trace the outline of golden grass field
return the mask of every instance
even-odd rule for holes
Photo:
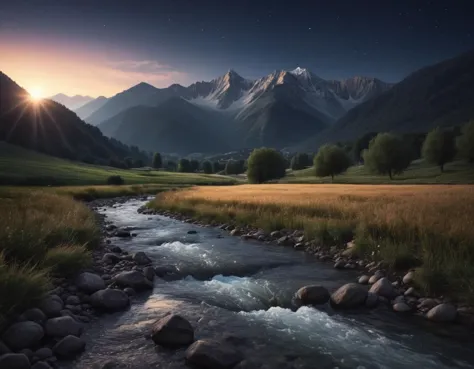
[[[270,184],[266,185],[246,185],[227,187],[195,187],[174,192],[160,193],[151,206],[178,211],[197,217],[220,222],[233,222],[262,228],[268,231],[284,228],[304,230],[307,237],[319,239],[327,245],[342,244],[349,238],[356,237],[359,252],[368,255],[375,253],[375,257],[398,265],[424,264],[420,274],[424,276],[422,283],[427,290],[439,289],[444,290],[445,284],[457,282],[456,289],[468,289],[474,296],[474,186],[466,185],[351,185],[323,184],[319,185],[297,184]]]

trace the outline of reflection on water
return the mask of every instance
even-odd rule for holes
[[[356,278],[354,272],[338,271],[328,265],[319,263],[303,253],[280,247],[240,240],[216,229],[200,228],[163,217],[137,214],[136,210],[143,202],[133,201],[104,211],[116,226],[136,226],[138,237],[127,240],[113,240],[115,244],[130,252],[145,251],[154,261],[155,266],[168,266],[174,273],[165,280],[156,279],[153,294],[137,296],[129,311],[105,316],[96,324],[90,326],[85,334],[88,349],[83,356],[65,367],[84,369],[111,359],[118,359],[130,368],[161,368],[174,369],[185,368],[184,349],[172,351],[157,347],[147,337],[152,323],[170,312],[178,313],[187,318],[196,330],[196,338],[214,338],[237,346],[257,368],[264,364],[269,368],[317,368],[325,369],[340,368],[376,369],[439,368],[473,368],[474,352],[470,346],[436,335],[417,319],[401,318],[395,314],[382,309],[341,314],[325,306],[318,310],[306,306],[297,310],[292,301],[295,291],[303,285],[318,283],[332,290]],[[198,234],[188,235],[190,229],[198,230]],[[467,336],[468,342],[474,343],[473,336]]]

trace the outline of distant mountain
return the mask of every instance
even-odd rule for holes
[[[115,140],[111,140],[103,135],[98,128],[85,123],[74,113],[59,103],[46,99],[39,102],[34,102],[29,98],[29,94],[6,75],[0,71],[0,140],[9,143],[38,151],[54,156],[75,160],[94,162],[109,163],[110,160],[121,160],[126,156],[132,156],[130,148]],[[138,151],[136,156],[141,154]]]
[[[302,140],[323,130],[353,107],[390,88],[390,85],[376,79],[359,77],[344,81],[325,81],[305,69],[298,68],[292,71],[278,71],[255,81],[247,80],[231,69],[224,75],[208,82],[197,82],[187,87],[176,85],[161,89],[142,83],[113,97],[86,120],[92,124],[99,124],[99,128],[107,135],[144,148],[150,148],[143,143],[151,138],[144,135],[157,119],[155,115],[156,109],[132,109],[130,113],[127,109],[138,106],[158,107],[167,111],[166,119],[160,120],[160,124],[187,124],[182,119],[189,119],[195,123],[201,119],[191,119],[192,114],[203,115],[212,113],[212,120],[220,122],[221,141],[228,142],[231,136],[232,149],[260,146],[264,145],[281,148],[301,142]],[[142,130],[145,124],[150,127],[147,131],[140,131],[129,123],[126,136],[117,128],[123,124],[124,117]],[[215,145],[204,145],[205,152],[215,152]],[[186,110],[187,116],[171,110],[178,107]],[[186,107],[178,104],[174,98],[178,98],[189,103]],[[176,142],[178,138],[169,136],[170,142]],[[139,121],[145,117],[150,117],[147,122]]]
[[[68,109],[73,110],[77,109],[86,104],[94,99],[95,98],[93,98],[89,96],[84,96],[80,95],[70,96],[60,93],[50,97],[50,99],[59,103],[67,107]]]
[[[88,117],[93,113],[102,107],[108,100],[105,96],[100,96],[95,99],[76,109],[74,111],[80,118],[84,120]]]
[[[380,132],[393,131],[402,133],[417,132],[426,132],[438,126],[451,126],[463,124],[474,117],[474,50],[462,55],[419,70],[410,75],[391,89],[382,93],[378,96],[363,103],[351,110],[334,124],[321,133],[303,143],[300,148],[313,150],[322,144],[336,141],[353,140],[369,132]]]

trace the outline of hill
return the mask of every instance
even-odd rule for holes
[[[361,104],[350,111],[333,125],[320,134],[304,142],[298,149],[305,150],[314,150],[324,143],[349,140],[353,140],[369,132],[426,132],[438,126],[445,127],[463,124],[474,117],[474,69],[474,50],[462,55],[419,70],[409,76],[389,90],[384,92],[378,96]]]
[[[74,110],[74,111],[80,118],[84,120],[92,114],[103,106],[108,100],[105,96],[100,96],[93,100]]]
[[[114,140],[110,140],[101,133],[99,129],[83,122],[77,115],[62,105],[51,100],[32,101],[27,92],[19,86],[6,75],[0,72],[0,140],[55,156],[74,160],[97,161],[107,162],[111,160],[121,160],[127,156],[141,157],[141,153],[137,151],[133,154],[128,147]]]
[[[93,100],[93,98],[89,96],[85,96],[79,95],[69,96],[61,93],[50,97],[50,99],[59,103],[71,110],[74,110],[79,108]]]

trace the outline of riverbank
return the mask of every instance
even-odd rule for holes
[[[434,302],[456,302],[460,310],[458,316],[463,317],[465,312],[472,311],[466,306],[473,302],[473,272],[474,255],[471,216],[474,212],[474,190],[468,186],[370,186],[345,185],[245,185],[227,189],[213,187],[188,189],[171,193],[160,194],[148,206],[164,215],[224,227],[237,235],[304,249],[324,260],[333,260],[337,268],[361,268],[372,273],[383,268],[384,274],[396,277],[392,282],[403,285],[402,277],[411,270],[412,285],[400,290],[402,294],[407,293],[407,311],[419,311],[418,307],[423,301],[408,298],[414,290],[408,291],[413,286],[416,295],[438,297]]]

